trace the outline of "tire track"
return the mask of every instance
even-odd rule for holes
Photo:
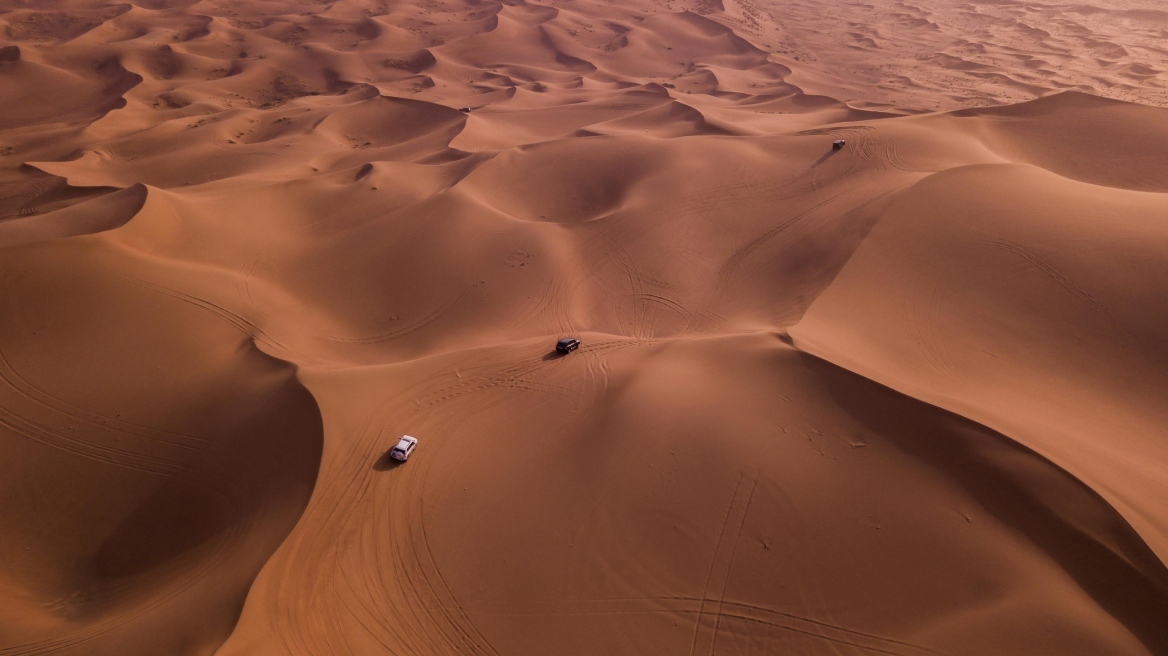
[[[2,348],[0,348],[0,381],[22,398],[48,410],[100,430],[116,431],[122,434],[183,449],[194,450],[198,445],[210,443],[210,438],[149,427],[131,423],[77,406],[38,387],[21,376],[12,366]]]
[[[706,316],[713,313],[718,300],[724,297],[732,279],[744,261],[773,238],[785,232],[815,211],[852,192],[853,187],[848,187],[815,203],[810,207],[794,214],[751,240],[732,253],[719,269],[713,287],[704,296],[697,311],[692,314],[694,318],[686,328],[686,332],[697,331],[696,321],[698,317]]]
[[[352,653],[359,643],[350,643],[346,633],[356,630],[386,649],[493,656],[497,653],[478,631],[449,588],[432,551],[425,530],[426,478],[451,444],[437,439],[406,468],[396,469],[387,492],[371,497],[376,489],[369,460],[381,456],[385,433],[409,414],[422,414],[434,434],[451,435],[486,402],[497,403],[502,399],[497,393],[478,400],[469,392],[495,389],[506,397],[525,392],[524,381],[552,385],[533,378],[539,370],[552,364],[537,357],[544,354],[528,344],[493,352],[472,354],[470,361],[453,364],[462,379],[446,385],[436,375],[378,400],[353,437],[344,440],[344,451],[333,459],[329,468],[361,473],[356,476],[321,476],[334,484],[318,492],[305,515],[316,529],[311,535],[294,536],[276,580],[284,582],[269,598],[267,612],[289,653],[306,656],[330,653]],[[452,414],[424,409],[448,401],[465,410]],[[353,569],[348,563],[372,563],[376,576],[370,578],[368,569]],[[345,645],[328,640],[328,635],[344,636]],[[316,573],[305,579],[294,574],[306,570]],[[504,380],[517,381],[517,385],[497,385]],[[599,342],[600,349],[612,348],[612,343]]]
[[[31,183],[33,190],[21,196],[21,206],[19,212],[19,216],[26,217],[41,214],[35,207],[37,199],[44,195],[48,188],[48,184],[42,180],[33,180]]]
[[[243,334],[274,349],[296,356],[300,362],[324,364],[325,360],[290,347],[275,338],[250,320],[216,303],[164,285],[118,272],[113,272],[116,276],[129,281],[139,287],[153,291],[206,310]]]
[[[738,523],[726,568],[726,572],[717,598],[718,600],[715,612],[714,623],[710,644],[709,655],[713,656],[716,649],[718,634],[720,628],[724,610],[726,593],[732,572],[733,563],[754,495],[758,480],[757,475],[752,477],[749,491],[746,496],[746,500],[743,507],[741,519]]]
[[[418,331],[432,323],[460,302],[469,291],[470,285],[463,283],[454,294],[448,297],[446,301],[426,315],[402,327],[369,336],[353,338],[310,333],[305,333],[325,340],[345,344],[373,344],[403,337]]]
[[[1116,325],[1115,319],[1101,302],[1054,267],[1041,258],[1018,244],[1001,240],[987,242],[995,247],[1018,256],[1045,274],[1077,299],[1090,310],[1112,326]]]
[[[850,628],[834,623],[760,605],[722,599],[720,617],[756,623],[812,638],[867,651],[898,656],[941,656],[943,652],[923,645]],[[475,610],[481,614],[552,616],[600,615],[616,615],[638,613],[658,613],[676,615],[698,614],[705,599],[698,597],[676,596],[656,597],[628,597],[561,600],[541,602],[542,609],[528,611],[499,609]],[[629,602],[645,602],[659,604],[669,607],[643,608],[612,608]],[[589,610],[547,609],[561,604],[595,606]]]
[[[136,470],[146,473],[164,476],[173,476],[182,470],[184,463],[178,460],[157,456],[144,455],[130,450],[90,442],[49,427],[36,421],[13,413],[6,408],[0,406],[0,425],[15,434],[43,445],[84,459]]]
[[[700,653],[708,653],[704,647],[705,633],[709,633],[709,653],[713,654],[721,613],[721,601],[724,597],[728,582],[735,550],[742,531],[757,482],[755,478],[750,479],[748,486],[744,486],[745,473],[740,473],[724,516],[705,581],[702,596],[697,610],[689,655],[694,656]],[[714,609],[713,625],[706,629],[707,605],[713,605]],[[728,551],[726,538],[728,529],[734,532],[734,537]],[[717,595],[711,596],[716,589]]]
[[[810,215],[837,200],[856,191],[857,187],[850,187],[825,199],[768,230],[735,251],[719,270],[714,287],[704,298],[700,309],[693,315],[695,320],[687,327],[686,332],[698,331],[696,322],[699,318],[716,316],[716,305],[710,306],[724,296],[739,270],[748,271],[745,262],[749,259],[772,239],[795,227]],[[899,193],[915,184],[918,180],[913,180],[883,190],[863,200],[833,217],[816,225],[808,231],[803,238],[815,234],[850,218],[873,205]],[[780,249],[775,255],[781,255],[787,251],[789,247]],[[702,332],[710,332],[713,328]]]
[[[357,345],[369,345],[393,340],[412,334],[428,326],[459,303],[469,292],[472,286],[464,282],[459,284],[457,290],[441,304],[422,317],[400,327],[366,336],[349,337],[309,330],[301,326],[273,319],[279,325],[298,334],[334,343]],[[270,316],[261,310],[253,295],[250,282],[255,268],[262,256],[258,256],[241,270],[243,276],[241,293],[247,305],[255,309],[266,318]],[[316,363],[323,363],[324,360],[313,358]],[[246,322],[250,325],[255,326],[253,322]]]

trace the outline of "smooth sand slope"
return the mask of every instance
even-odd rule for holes
[[[0,656],[71,655],[825,654],[1168,655],[1168,445],[1168,123],[1159,48],[1168,14],[1135,1],[1086,4],[694,1],[392,2],[158,1],[130,4],[51,0],[0,6]],[[399,466],[386,453],[403,432],[421,439],[414,457]],[[570,333],[585,345],[567,358],[551,353],[554,340]]]

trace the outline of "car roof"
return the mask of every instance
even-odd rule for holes
[[[579,341],[575,338],[569,337],[564,337],[566,338],[561,338],[558,343],[564,344]]]

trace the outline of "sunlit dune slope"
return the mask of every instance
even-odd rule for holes
[[[326,410],[326,455],[314,503],[258,581],[238,629],[222,653],[316,653],[330,649],[478,653],[730,653],[766,651],[933,653],[1146,653],[1139,640],[1162,650],[1159,619],[1165,611],[1164,568],[1124,521],[1090,489],[999,434],[794,351],[772,335],[713,337],[650,344],[585,334],[591,347],[568,359],[548,359],[539,341],[305,379]],[[427,455],[395,467],[383,457],[386,436],[405,429],[430,436]]]
[[[1161,15],[1135,5],[1068,9],[1069,19],[1036,5],[907,6],[723,2],[140,2],[64,1],[0,8],[0,625],[0,656],[110,654],[705,654],[1168,654],[1168,458],[1163,397],[1168,350],[1167,111],[1157,108],[1160,73],[1138,62]],[[919,48],[939,46],[912,84],[849,67],[853,57],[880,50],[879,71],[899,71]],[[420,439],[408,464],[391,462],[386,451],[406,432]],[[829,47],[840,32],[806,26],[850,21],[856,47]],[[1149,105],[1073,91],[1089,78],[1136,80],[1089,90]],[[565,334],[581,338],[581,350],[561,358],[551,348]]]

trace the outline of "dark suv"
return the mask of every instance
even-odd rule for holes
[[[580,341],[575,338],[567,337],[559,340],[556,345],[556,351],[562,354],[567,354],[577,349],[580,345]]]

